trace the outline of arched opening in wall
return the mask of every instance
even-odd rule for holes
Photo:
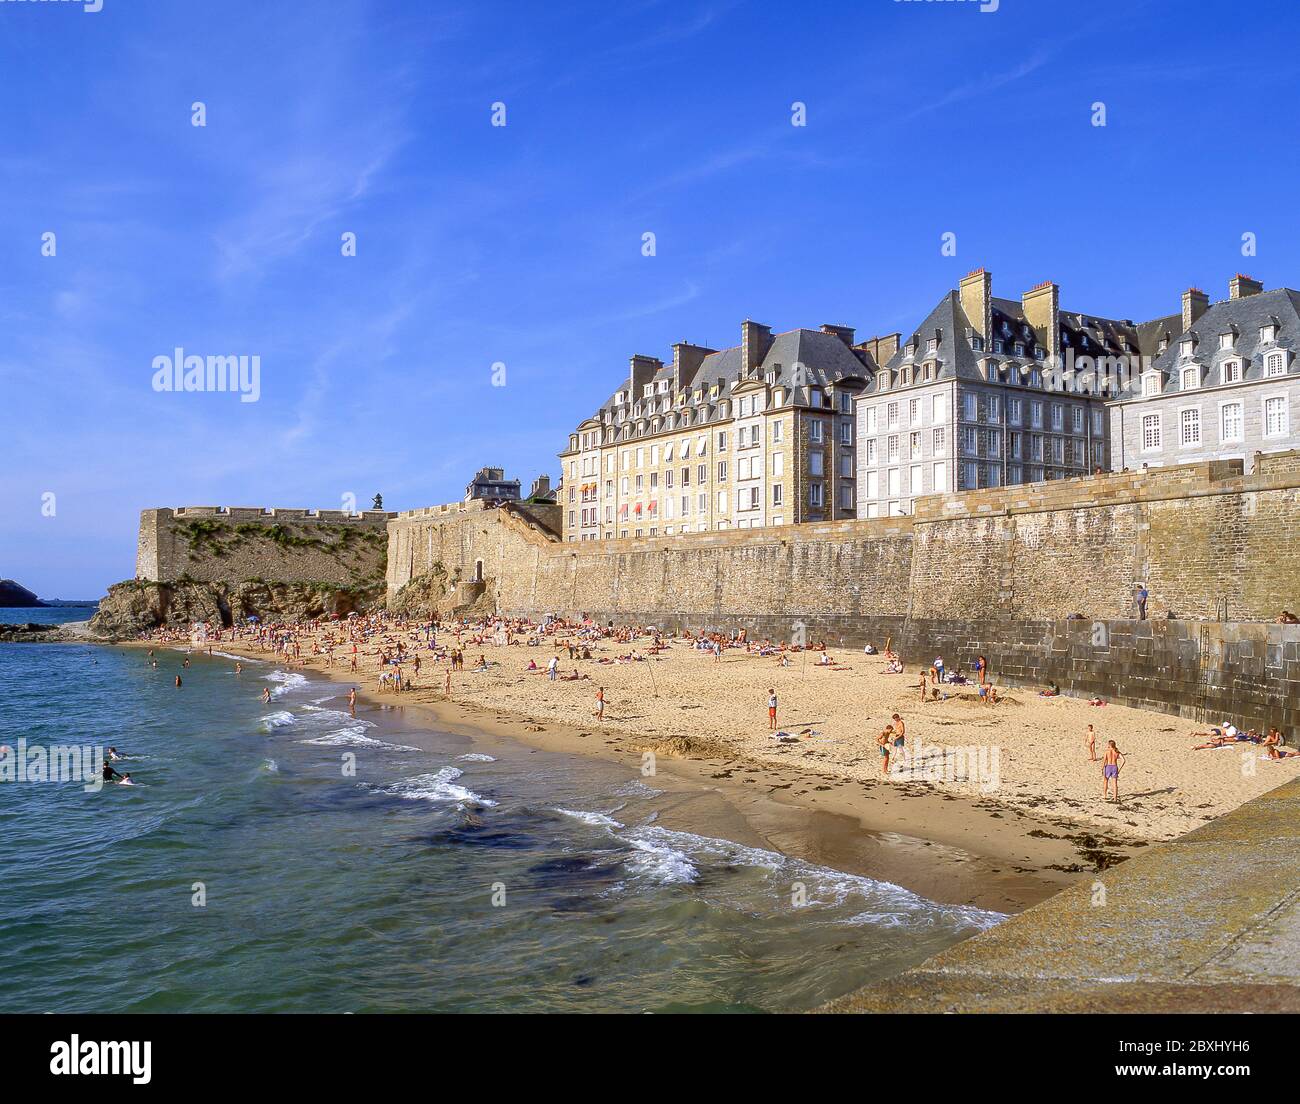
[[[483,561],[479,559],[475,561],[474,575],[473,582],[483,582]]]

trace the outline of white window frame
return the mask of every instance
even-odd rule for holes
[[[1140,433],[1140,445],[1142,453],[1153,453],[1162,451],[1163,436],[1162,427],[1162,416],[1158,411],[1142,415],[1139,425]],[[1154,425],[1154,443],[1148,443],[1148,431],[1150,422]]]

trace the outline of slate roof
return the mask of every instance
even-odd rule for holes
[[[1293,368],[1300,350],[1300,292],[1282,288],[1215,303],[1188,330],[1177,335],[1164,353],[1155,359],[1153,367],[1162,373],[1163,385],[1161,394],[1178,393],[1181,388],[1181,368],[1198,365],[1202,368],[1200,388],[1223,383],[1223,363],[1229,360],[1241,360],[1243,367],[1242,382],[1264,379],[1264,355],[1272,349],[1288,350],[1288,375]],[[1267,324],[1276,324],[1278,328],[1276,344],[1266,346],[1261,343],[1261,330]],[[1220,350],[1219,336],[1235,327],[1236,339],[1232,350]],[[1196,342],[1191,357],[1183,357],[1180,343],[1189,338]],[[1181,314],[1177,324],[1181,330]]]

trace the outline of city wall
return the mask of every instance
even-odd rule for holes
[[[373,510],[355,516],[344,511],[243,507],[188,507],[142,510],[137,547],[136,579],[168,583],[187,581],[235,584],[255,579],[270,583],[322,583],[350,587],[386,577],[387,542],[386,525],[395,514]]]
[[[545,518],[469,503],[399,514],[389,523],[388,594],[438,562],[451,577],[483,579],[497,609],[506,614],[557,614],[697,630],[747,628],[752,638],[790,639],[796,632],[844,646],[891,642],[909,661],[928,660],[936,653],[965,666],[984,653],[1000,680],[1030,686],[1055,681],[1067,691],[1203,718],[1219,713],[1250,723],[1276,723],[1300,733],[1300,626],[1270,625],[1282,609],[1300,608],[1300,452],[1259,457],[1255,474],[1243,475],[1240,461],[1216,462],[919,499],[912,517],[598,542],[559,543],[557,506]],[[1141,579],[1150,591],[1147,622],[1135,620],[1134,584]]]

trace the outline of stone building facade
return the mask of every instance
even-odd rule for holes
[[[982,268],[966,276],[904,342],[900,333],[876,340],[889,355],[880,357],[880,369],[858,398],[858,514],[866,518],[909,514],[919,496],[1076,477],[1111,466],[1105,382],[1123,376],[1175,328],[1173,316],[1144,324],[1061,310],[1057,284],[1042,283],[1015,301],[993,296],[991,274]]]
[[[1180,329],[1126,394],[1110,405],[1112,463],[1117,469],[1166,466],[1204,459],[1240,459],[1248,471],[1253,470],[1255,454],[1296,448],[1300,443],[1300,365],[1300,293],[1287,289],[1265,290],[1257,281],[1239,274],[1230,283],[1228,300],[1211,305],[1203,292],[1193,288],[1184,294]]]
[[[876,365],[867,346],[854,344],[854,330],[836,325],[773,335],[769,327],[746,320],[739,345],[721,351],[685,343],[675,345],[670,363],[642,355],[632,356],[628,376],[605,404],[575,429],[560,457],[563,473],[561,500],[565,542],[584,542],[778,526],[857,517],[854,399],[870,379]]]

